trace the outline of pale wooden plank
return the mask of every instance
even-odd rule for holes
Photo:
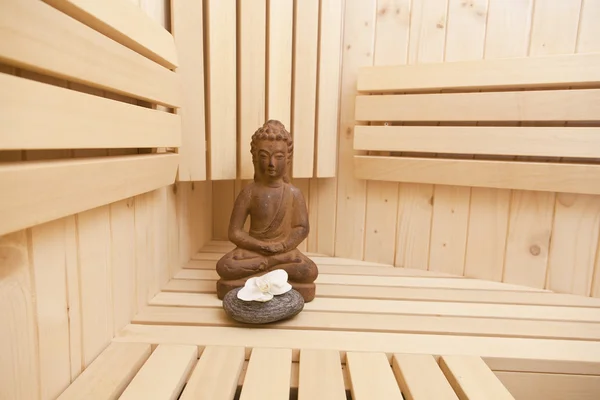
[[[267,96],[266,119],[272,119],[279,120],[289,131],[291,127],[292,75],[293,31],[293,15],[294,1],[290,0],[268,1],[267,19],[268,23],[267,33],[268,37],[267,77]]]
[[[186,381],[188,376],[195,364],[198,356],[198,347],[191,345],[160,344],[137,373],[123,393],[119,398],[123,400],[140,399],[168,399],[172,400],[177,399]]]
[[[178,172],[178,181],[196,181],[205,180],[207,176],[206,149],[205,96],[199,94],[205,93],[204,39],[203,34],[204,28],[203,3],[191,0],[171,0],[171,21],[172,31],[177,49],[179,60],[177,72],[182,82],[181,88],[182,106],[176,111],[181,117],[181,146],[178,151],[181,157]]]
[[[239,178],[244,179],[252,179],[254,175],[250,143],[253,133],[264,124],[266,108],[266,32],[267,0],[254,0],[252,1],[243,1],[238,3],[239,21],[238,29],[240,42],[239,47],[239,88],[238,92],[239,120],[238,144],[239,148]]]
[[[32,0],[7,0],[3,6],[3,12],[0,18],[0,24],[13,33],[0,44],[0,57],[7,62],[42,73],[103,89],[110,89],[118,93],[173,107],[180,106],[179,80],[176,74],[73,19],[43,2]],[[89,56],[90,49],[94,49],[94,57]],[[53,43],[62,43],[54,47]]]
[[[240,400],[250,400],[258,398],[288,398],[290,391],[291,370],[292,358],[292,350],[283,348],[263,348],[255,345],[252,350],[246,374],[240,396]]]
[[[432,355],[422,354],[394,354],[392,361],[392,367],[400,388],[406,400],[425,400],[429,399],[450,400],[457,400],[458,398],[439,367],[435,359]]]
[[[6,233],[59,218],[146,192],[172,183],[175,178],[178,156],[174,154],[155,154],[155,155],[121,156],[106,158],[30,162],[15,164],[0,164],[0,186],[6,188],[8,195],[2,196],[0,203],[2,226],[0,233]],[[128,171],[128,185],[122,185],[122,171]]]
[[[332,247],[334,251],[330,253],[342,257],[362,260],[364,247],[366,196],[366,180],[355,179],[354,167],[351,156],[356,153],[352,146],[353,140],[353,130],[356,123],[354,105],[354,98],[356,94],[356,75],[359,67],[372,65],[374,61],[374,51],[376,16],[376,0],[354,0],[345,2],[344,17],[344,49],[340,104],[340,126],[338,158],[338,169],[336,182],[323,200],[335,202],[334,237]]]
[[[522,57],[526,55],[528,49],[532,10],[534,0],[511,1],[509,2],[502,0],[489,0],[486,36],[484,53],[485,59],[496,58]]]
[[[0,350],[4,356],[0,358],[0,370],[3,371],[0,387],[0,396],[8,398],[26,398],[37,399],[40,394],[40,360],[38,355],[36,306],[34,302],[35,291],[28,252],[28,240],[26,230],[0,237],[0,267],[2,271],[2,279],[0,279],[0,309],[4,319],[0,327]]]
[[[336,176],[337,156],[338,119],[340,86],[340,77],[341,71],[340,62],[342,55],[342,38],[343,10],[344,4],[342,0],[321,0],[320,5],[319,56],[318,70],[317,105],[317,119],[316,126],[317,132],[316,155],[316,177],[324,178]]]
[[[230,219],[236,197],[234,191],[235,187],[233,181],[212,181],[212,192],[213,204],[218,204],[219,206],[213,208],[212,219],[212,235],[213,239],[228,240],[228,231]],[[200,253],[193,256],[194,259],[214,259],[218,260],[223,254],[214,255],[218,253]]]
[[[403,398],[391,368],[386,354],[380,353],[370,353],[348,352],[346,356],[346,363],[349,374],[352,398],[358,400],[379,399],[402,400]]]
[[[161,290],[159,289],[171,279],[170,268],[168,261],[168,244],[165,237],[165,233],[167,230],[167,194],[166,196],[167,187],[163,186],[151,192],[151,201],[150,205],[152,212],[151,243],[149,247],[153,249],[154,257],[154,263],[152,267],[152,273],[151,284],[149,288],[148,300]]]
[[[237,174],[237,158],[236,154],[237,144],[236,77],[236,2],[232,0],[209,0],[205,7],[207,25],[206,30],[207,37],[206,41],[207,73],[207,94],[206,101],[209,102],[207,119],[210,132],[210,175],[212,180],[235,179]]]
[[[82,331],[82,324],[80,286],[80,274],[78,256],[78,238],[76,216],[74,215],[65,218],[65,260],[67,288],[69,331],[70,356],[71,370],[71,381],[77,378],[83,370],[82,342],[83,338]]]
[[[309,210],[313,210],[309,213],[308,218],[309,226],[311,227],[307,239],[307,248],[308,252],[315,254],[317,253],[318,245],[318,218],[319,194],[318,192],[320,179],[309,179],[309,197],[307,200],[307,206]]]
[[[507,188],[527,190],[556,192],[555,191],[586,194],[600,194],[600,166],[594,165],[559,163],[490,161],[484,160],[430,159],[402,157],[389,157],[355,156],[355,177],[360,179],[393,181],[479,187]]]
[[[516,127],[484,126],[462,127],[452,126],[356,126],[354,145],[356,150],[394,151],[465,154],[527,156],[570,157],[583,157],[596,158],[600,157],[600,128],[590,127]]]
[[[151,277],[149,271],[154,262],[154,256],[153,252],[147,250],[152,246],[151,239],[151,226],[150,193],[145,193],[135,197],[134,221],[135,225],[135,286],[136,302],[135,313],[139,312],[147,303],[149,286]]]
[[[41,398],[56,398],[71,382],[69,319],[69,314],[67,295],[66,259],[67,255],[66,242],[66,219],[61,219],[49,223],[37,226],[31,229],[31,263],[33,267],[33,278],[37,308],[38,334],[38,345],[40,369]]]
[[[242,329],[234,327],[161,326],[136,325],[128,325],[113,341],[121,342],[168,343],[173,341],[184,344],[236,346],[243,342],[246,347],[263,347],[293,349],[293,359],[298,360],[299,348],[332,349],[340,351],[358,351],[385,352],[390,359],[393,353],[462,355],[475,355],[483,357],[486,362],[501,362],[503,371],[521,371],[544,372],[549,371],[565,373],[585,373],[598,374],[600,357],[600,343],[593,341],[578,341],[544,340],[525,338],[509,338],[470,336],[363,332],[346,332],[306,330],[300,331],[267,328],[259,329]]]
[[[503,400],[514,400],[514,398],[494,374],[480,357],[472,356],[461,356],[445,355],[440,358],[440,365],[441,369],[461,400],[478,399]]]
[[[579,30],[578,35],[576,52],[579,53],[596,52],[600,51],[600,27],[594,22],[600,14],[600,3],[596,0],[583,0],[582,4],[581,15],[578,28]]]
[[[317,233],[317,241],[315,251],[322,254],[331,255],[335,254],[336,239],[337,197],[337,178],[324,178],[316,180],[317,190],[318,192],[316,218],[317,222],[315,226]],[[315,211],[313,207],[313,216]]]
[[[294,156],[291,174],[294,178],[311,178],[314,173],[315,140],[317,89],[318,32],[319,28],[319,0],[305,0],[300,2],[294,2],[294,21],[293,93],[292,110],[293,114],[292,125],[290,131],[294,139]]]
[[[600,377],[594,376],[559,374],[523,373],[504,371],[494,371],[495,374],[502,383],[511,393],[517,399],[542,398],[545,400],[562,400],[570,398],[574,398],[582,400],[595,400],[600,392]]]
[[[549,305],[571,307],[600,307],[600,300],[594,298],[563,294],[544,292],[505,291],[493,291],[472,289],[468,290],[447,288],[392,287],[331,285],[322,284],[317,287],[317,297],[323,298],[366,299],[399,300],[426,300],[446,302],[451,301],[466,303],[507,304],[514,304]],[[217,288],[213,280],[173,279],[163,288],[163,292],[188,293],[215,293]]]
[[[321,350],[303,349],[300,353],[298,395],[298,400],[310,400],[320,398],[324,398],[334,400],[345,400],[346,396],[340,356],[339,352],[331,350]]]
[[[543,90],[491,92],[395,95],[386,95],[372,96],[360,95],[356,97],[356,121],[522,121],[592,121],[597,120],[599,107],[600,89],[581,89],[579,90]],[[432,129],[423,127],[418,129],[426,132]],[[477,128],[481,131],[494,131],[492,129]],[[398,131],[402,128],[392,128]],[[426,147],[423,151],[429,151]]]
[[[462,299],[459,294],[452,296],[447,295],[443,302],[439,302],[440,299],[427,299],[425,295],[420,299],[411,299],[422,301],[371,299],[339,298],[318,297],[304,306],[304,310],[314,312],[384,314],[394,314],[492,318],[536,320],[584,322],[600,322],[600,311],[593,308],[563,306],[558,298],[554,302],[559,304],[544,304],[541,300],[536,303],[537,298],[532,300],[532,304],[513,304],[510,299],[519,298],[519,293],[504,292],[505,304],[482,303],[460,303]],[[161,292],[148,303],[154,306],[222,308],[222,303],[212,294],[188,293],[171,293]],[[154,309],[146,310],[146,315],[168,309]],[[546,297],[557,296],[553,293],[548,293]]]
[[[110,398],[118,398],[125,389],[131,380],[150,356],[151,352],[151,345],[142,343],[111,343],[92,364],[88,366],[78,378],[59,396],[57,400],[79,400],[83,399],[98,400]]]
[[[410,37],[408,55],[408,64],[437,62],[441,62],[444,57],[446,39],[448,0],[413,0],[410,25]]]
[[[449,0],[448,9],[447,31],[444,61],[449,62],[458,61],[477,60],[482,58],[485,39],[487,14],[488,14],[488,0],[471,0],[467,3],[461,0]]]
[[[530,51],[529,56],[554,55],[564,55],[563,59],[567,57],[572,58],[575,62],[579,56],[571,55],[574,51],[577,38],[580,13],[582,0],[564,0],[556,3],[547,1],[536,1],[533,16],[531,34]],[[564,77],[567,77],[571,71],[567,65],[560,65]],[[548,70],[556,66],[550,64],[545,68]],[[581,71],[581,78],[584,78],[585,73]],[[571,85],[576,86],[575,81]],[[590,63],[588,67],[593,66]]]
[[[536,52],[532,52],[531,57],[460,61],[419,65],[363,67],[358,70],[357,86],[358,92],[385,92],[423,90],[460,89],[472,88],[485,89],[513,87],[526,87],[547,88],[561,86],[585,87],[598,82],[600,78],[598,66],[600,62],[600,54],[594,53],[574,55],[568,54],[536,56]],[[503,73],[512,70],[511,74]],[[552,42],[546,41],[547,46]],[[558,28],[555,32],[562,32]]]
[[[144,147],[178,147],[180,143],[180,118],[176,115],[107,99],[8,75],[0,74],[0,84],[4,89],[0,98],[0,106],[4,111],[0,117],[0,124],[8,128],[0,138],[0,149],[70,149],[112,148],[127,147],[131,148]]]
[[[108,0],[101,3],[82,0],[43,0],[47,3],[121,44],[130,48],[167,68],[171,69],[178,66],[177,50],[173,38],[167,30],[147,17],[141,9],[133,3],[116,0]]]
[[[201,398],[220,400],[228,400],[233,399],[237,388],[238,381],[244,360],[245,356],[245,349],[242,347],[232,347],[206,346],[203,351],[198,362],[191,375],[181,396],[180,400],[189,400]]]
[[[110,213],[109,206],[107,205],[80,213],[77,217],[78,247],[78,256],[80,272],[82,339],[83,348],[82,353],[83,367],[87,367],[108,345],[114,334],[114,315],[113,304],[110,223]]]

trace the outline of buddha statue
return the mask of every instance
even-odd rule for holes
[[[291,184],[288,173],[293,152],[293,139],[282,123],[276,120],[269,120],[253,134],[251,141],[251,151],[254,168],[254,180],[242,190],[236,199],[231,215],[228,231],[229,240],[237,247],[224,255],[217,263],[216,269],[220,278],[217,282],[217,295],[220,300],[231,290],[243,286],[248,278],[262,275],[275,269],[282,269],[286,271],[292,288],[299,292],[307,303],[315,298],[315,281],[318,275],[318,269],[315,263],[296,248],[309,234],[308,214],[305,200],[300,190]],[[244,231],[245,221],[250,216],[249,232]]]

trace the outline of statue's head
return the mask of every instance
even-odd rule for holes
[[[251,153],[255,171],[254,178],[255,181],[263,176],[272,179],[282,178],[285,182],[290,182],[288,171],[293,152],[293,141],[291,135],[280,121],[274,120],[269,120],[253,134],[251,141]]]

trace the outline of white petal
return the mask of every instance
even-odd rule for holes
[[[246,284],[245,286],[238,291],[237,295],[238,299],[245,301],[254,301],[263,296],[263,294],[255,284],[251,284],[251,285]]]
[[[270,272],[264,275],[264,277],[268,279],[274,284],[282,284],[288,281],[288,275],[286,271],[282,269],[278,269]]]
[[[292,286],[288,283],[286,282],[282,284],[276,283],[278,284],[273,284],[271,287],[270,293],[274,295],[280,295],[285,293],[291,290]]]
[[[273,299],[273,294],[269,293],[261,293],[261,296],[253,300],[261,302],[266,302],[272,299]]]

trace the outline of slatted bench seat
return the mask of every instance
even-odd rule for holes
[[[393,399],[401,393],[407,398],[530,399],[595,399],[600,390],[600,299],[558,293],[514,285],[312,254],[320,269],[316,297],[293,319],[263,326],[250,327],[228,319],[215,292],[215,261],[232,247],[229,243],[211,242],[186,265],[113,340],[112,344],[65,392],[62,399],[117,399],[122,391],[125,399],[180,398],[289,398],[314,398]],[[208,396],[190,397],[195,390],[214,391]],[[266,395],[271,390],[282,391],[283,397]],[[336,394],[315,396],[311,390]],[[383,392],[382,397],[372,397],[375,389]],[[363,387],[365,382],[374,383],[376,389]],[[482,385],[489,380],[494,390]],[[143,395],[135,396],[138,390],[146,390]],[[252,397],[255,391],[263,397]],[[423,394],[438,390],[439,394]]]
[[[445,356],[437,358],[427,354],[394,354],[390,362],[384,353],[364,352],[347,352],[343,363],[339,352],[330,350],[301,349],[298,362],[293,362],[291,348],[255,348],[249,350],[249,362],[245,361],[246,351],[245,347],[210,346],[200,347],[193,345],[161,344],[153,348],[150,344],[114,342],[106,349],[58,399],[75,399],[165,399],[209,399],[213,400],[238,399],[281,399],[296,398],[302,400],[321,399],[342,400],[350,397],[357,400],[433,399],[440,400],[463,399],[489,399],[506,400],[515,399],[479,356]]]

